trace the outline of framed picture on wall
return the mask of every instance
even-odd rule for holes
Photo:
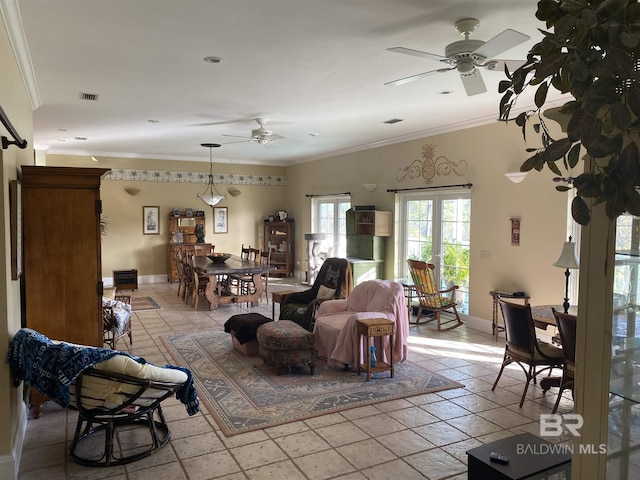
[[[17,180],[11,180],[10,185],[10,218],[11,240],[11,276],[12,280],[18,280],[22,273],[22,216],[21,193],[21,182]]]
[[[143,235],[157,235],[160,233],[159,228],[159,206],[143,206]]]
[[[214,221],[214,226],[213,230],[214,234],[224,233],[228,233],[228,212],[227,207],[213,207]]]

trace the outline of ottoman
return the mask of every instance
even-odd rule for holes
[[[317,357],[317,352],[314,346],[314,334],[306,330],[294,322],[287,320],[281,320],[276,322],[265,323],[258,328],[257,335],[260,356],[265,363],[275,367],[278,376],[283,366],[289,367],[304,364],[309,365],[310,372],[313,376]]]
[[[256,334],[259,326],[272,320],[265,316],[258,313],[250,313],[246,314],[240,314],[230,317],[224,325],[224,331],[231,334],[233,347],[246,356],[256,356],[259,352],[258,344]]]

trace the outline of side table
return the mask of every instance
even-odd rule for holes
[[[367,342],[365,357],[365,363],[358,363],[358,368],[357,373],[360,374],[361,370],[365,371],[367,375],[366,380],[369,381],[372,372],[382,372],[389,371],[392,379],[394,376],[394,362],[393,357],[395,330],[395,322],[384,318],[378,318],[376,319],[365,319],[357,321],[358,347],[358,359],[362,358],[362,342],[359,336],[366,336]],[[371,366],[370,350],[372,337],[382,337],[385,336],[390,336],[390,352],[389,363],[378,360],[375,368]],[[378,356],[382,359],[382,351]]]
[[[569,480],[571,476],[571,454],[568,448],[563,451],[560,444],[554,444],[529,432],[501,439],[466,451],[468,458],[468,480],[541,480],[554,478],[560,480]],[[509,463],[505,465],[490,461],[490,452],[495,452],[510,458]]]
[[[281,304],[284,299],[288,294],[294,293],[297,291],[293,290],[286,290],[284,291],[276,292],[272,292],[272,318],[275,322],[275,305],[276,303]]]
[[[492,334],[494,335],[496,340],[497,340],[499,333],[504,330],[504,326],[498,323],[499,313],[500,315],[499,300],[500,298],[505,299],[517,299],[522,300],[526,306],[529,302],[530,297],[524,293],[517,295],[512,292],[508,292],[497,290],[493,290],[489,292],[493,299],[492,329]]]

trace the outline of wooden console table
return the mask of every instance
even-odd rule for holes
[[[382,372],[389,371],[392,379],[394,376],[394,363],[393,356],[395,329],[395,322],[384,318],[376,318],[374,319],[368,319],[358,320],[356,324],[358,337],[358,362],[362,355],[362,342],[359,336],[365,336],[367,340],[366,344],[366,352],[364,352],[365,363],[358,363],[357,373],[360,374],[361,370],[365,371],[367,375],[366,380],[369,381],[372,372]],[[383,357],[383,352],[378,353],[380,358],[375,367],[371,367],[371,337],[390,336],[390,355],[388,363],[381,360]]]

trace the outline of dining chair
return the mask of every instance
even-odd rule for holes
[[[255,286],[253,280],[253,275],[246,274],[242,275],[230,275],[231,288],[235,290],[237,295],[248,295],[255,292]],[[241,259],[244,261],[258,262],[260,258],[260,249],[255,249],[250,246],[246,247],[242,243],[241,252]]]
[[[546,371],[550,374],[553,368],[562,368],[563,363],[562,349],[538,339],[536,333],[530,305],[521,305],[499,299],[505,327],[505,351],[501,368],[491,390],[494,391],[497,386],[505,367],[516,362],[522,369],[526,376],[526,382],[519,406],[522,407],[531,381],[536,382],[536,377],[541,373]]]
[[[176,253],[175,259],[178,279],[178,288],[177,295],[182,298],[184,298],[184,293],[186,286],[184,270],[184,260],[181,252],[178,250]]]
[[[457,304],[455,300],[455,293],[459,286],[454,285],[446,289],[439,289],[435,281],[435,265],[424,261],[408,259],[408,266],[414,285],[415,292],[419,302],[419,308],[415,324],[420,324],[420,319],[424,316],[430,318],[426,324],[435,320],[436,327],[425,325],[425,328],[435,331],[444,331],[453,329],[463,324],[463,323],[457,311]],[[447,315],[442,315],[445,311]]]
[[[560,382],[558,396],[553,409],[552,413],[556,414],[564,390],[570,389],[573,393],[576,364],[575,363],[577,322],[576,324],[576,315],[567,314],[557,311],[552,307],[552,311],[556,321],[562,347],[562,356],[563,366],[562,377]]]
[[[262,266],[269,267],[271,264],[271,250],[267,249],[260,252],[260,263]],[[269,303],[268,289],[269,275],[270,271],[265,271],[267,272],[261,274],[261,278],[263,283],[263,289],[265,296],[267,306]]]

